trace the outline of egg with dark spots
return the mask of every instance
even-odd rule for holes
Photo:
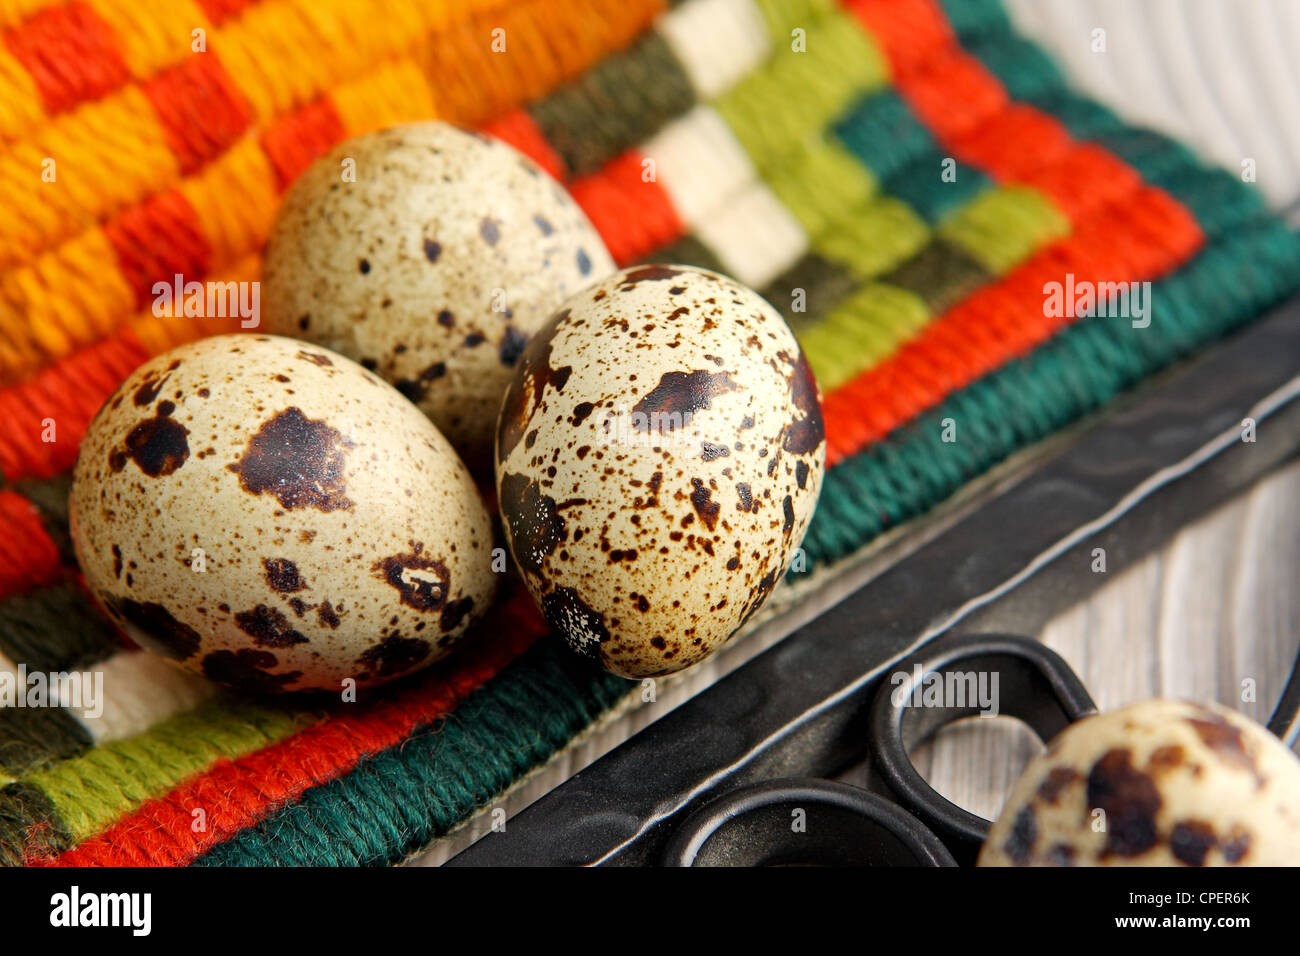
[[[423,122],[369,133],[343,143],[304,172],[287,194],[267,246],[263,268],[263,312],[269,331],[311,340],[371,367],[426,413],[474,469],[491,467],[490,444],[500,400],[524,345],[564,298],[615,268],[601,238],[569,194],[535,163],[502,141],[470,134],[440,122]]]
[[[135,642],[215,681],[255,693],[344,689],[347,678],[364,687],[407,674],[444,656],[493,599],[497,577],[492,570],[493,533],[488,513],[465,464],[428,418],[377,376],[339,354],[281,337],[230,334],[185,345],[136,369],[92,420],[81,445],[70,499],[70,528],[86,583],[101,605]]]
[[[824,477],[825,446],[818,388],[796,341],[780,314],[755,292],[715,272],[687,266],[646,265],[621,271],[570,297],[524,347],[501,409],[495,452],[499,507],[512,556],[550,627],[579,652],[619,675],[636,678],[671,674],[704,659],[725,645],[757,612],[788,568],[808,527]]]
[[[979,866],[1294,866],[1300,859],[1300,760],[1271,733],[1241,714],[1220,706],[1156,699],[1086,718],[1065,728],[1027,766],[982,847]]]

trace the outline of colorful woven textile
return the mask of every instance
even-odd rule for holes
[[[446,832],[560,749],[637,685],[595,672],[554,646],[524,594],[510,594],[463,653],[367,703],[317,708],[236,698],[127,645],[82,591],[66,536],[67,475],[89,417],[134,365],[187,339],[237,329],[239,318],[156,318],[148,307],[153,282],[173,277],[252,280],[278,198],[297,173],[339,139],[379,126],[434,116],[485,129],[532,155],[572,190],[620,263],[654,259],[712,266],[758,288],[788,316],[823,387],[831,469],[805,546],[809,573],[851,555],[882,531],[923,512],[1008,455],[1095,409],[1148,375],[1253,318],[1300,287],[1300,238],[1268,214],[1249,186],[1069,90],[1051,60],[1016,34],[994,0],[529,0],[401,0],[381,5],[335,0],[0,0],[0,671],[102,671],[104,714],[92,720],[70,707],[0,708],[0,861],[10,864],[379,864],[396,862]],[[1090,315],[1045,307],[1045,285],[1070,281],[1108,290]],[[1121,283],[1151,282],[1144,322],[1108,315]]]

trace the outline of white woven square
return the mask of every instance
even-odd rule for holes
[[[762,15],[753,0],[691,0],[661,17],[655,26],[683,66],[698,95],[703,99],[711,99],[729,88],[750,72],[768,56],[770,40]]]
[[[97,706],[102,709],[99,716],[90,716],[81,708],[67,706],[71,701],[63,702],[70,714],[84,726],[98,745],[136,735],[179,713],[189,710],[214,693],[214,686],[200,677],[189,673],[158,656],[144,651],[121,651],[89,668],[90,674],[102,674],[102,692]]]
[[[641,148],[642,155],[654,160],[657,180],[668,195],[681,220],[692,229],[700,224],[742,187],[754,181],[758,176],[746,152],[721,116],[709,106],[698,106],[665,127]]]
[[[808,248],[808,238],[800,224],[764,183],[754,182],[728,201],[725,206],[698,227],[697,234],[725,266],[727,272],[749,286],[761,289],[783,271],[793,265]]]

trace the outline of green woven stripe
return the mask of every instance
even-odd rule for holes
[[[847,269],[814,253],[808,253],[762,290],[763,296],[780,311],[797,334],[803,329],[812,325],[834,306],[848,296],[858,284],[856,277]]]
[[[1001,275],[1051,241],[1068,235],[1071,228],[1069,220],[1050,200],[1034,189],[1017,186],[1005,186],[980,195],[948,219],[939,229],[940,235],[947,241],[960,248],[991,273]]]
[[[867,283],[835,307],[823,321],[799,335],[801,346],[823,390],[828,392],[847,382],[862,370],[891,355],[904,340],[913,335],[929,321],[931,314],[923,299],[912,291],[881,283]]]
[[[719,98],[714,105],[760,170],[777,165],[793,147],[818,135],[866,91],[883,87],[887,81],[887,67],[883,57],[869,37],[843,13],[836,12],[807,27],[806,52],[794,52],[788,43],[778,48],[764,68],[751,74]]]
[[[930,231],[925,222],[904,203],[891,197],[881,196],[844,219],[837,230],[815,238],[812,243],[814,251],[826,258],[846,266],[860,279],[871,279],[895,267],[921,249],[929,239]]]
[[[395,863],[447,831],[531,769],[549,758],[637,684],[597,671],[548,638],[538,644],[471,696],[440,726],[422,728],[398,746],[363,760],[352,773],[307,791],[302,798],[212,849],[197,861],[198,865],[367,865]]]
[[[782,204],[796,217],[808,235],[815,236],[825,232],[844,216],[845,210],[863,205],[877,193],[877,182],[870,172],[851,154],[836,143],[822,137],[804,144],[790,162],[769,172],[766,181]]]
[[[19,866],[23,864],[26,850],[30,849],[33,856],[44,857],[53,855],[70,848],[74,843],[70,835],[58,823],[51,805],[40,791],[26,784],[14,783],[0,788],[0,866]]]
[[[527,109],[549,143],[564,160],[572,172],[579,175],[595,171],[610,158],[647,139],[672,118],[685,112],[695,103],[695,95],[688,76],[662,36],[656,30],[646,33],[626,51],[607,58],[569,85],[563,87]]]
[[[37,707],[0,707],[0,772],[10,779],[17,779],[28,773],[86,752],[94,743],[84,727],[62,708],[53,706]]]
[[[952,167],[952,175],[945,179],[945,174],[950,157],[938,150],[924,152],[885,182],[886,191],[904,201],[930,223],[935,224],[995,187],[993,181],[977,167],[959,163]]]
[[[233,697],[210,701],[189,712],[171,718],[141,734],[107,744],[23,777],[23,781],[45,793],[58,819],[77,841],[87,838],[149,799],[166,793],[186,777],[206,769],[220,758],[234,759],[267,746],[320,719],[321,714],[257,705]]]
[[[920,156],[937,152],[937,145],[932,135],[895,91],[887,89],[860,98],[832,127],[832,133],[869,169],[882,180],[891,179]]]
[[[1082,319],[1040,348],[948,398],[936,409],[829,471],[804,547],[812,564],[831,561],[851,553],[876,534],[926,510],[1005,457],[1112,400],[1122,390],[1252,318],[1300,287],[1300,237],[1270,218],[1241,228],[1220,246],[1212,247],[1173,275],[1152,285],[1150,327],[1134,330],[1129,323],[1104,317]],[[949,417],[957,424],[957,442],[944,443],[942,421]]]
[[[11,596],[0,603],[0,652],[16,664],[26,664],[31,671],[55,672],[81,669],[107,657],[119,646],[112,624],[97,612],[90,601],[77,586],[69,583]]]
[[[933,314],[940,314],[963,299],[992,278],[980,263],[957,246],[937,237],[917,255],[882,277],[882,282],[909,290],[921,298]]]
[[[767,25],[768,31],[775,44],[783,44],[788,47],[791,41],[791,31],[796,28],[808,29],[809,24],[814,23],[830,15],[840,13],[839,0],[755,0],[755,4],[759,9]]]

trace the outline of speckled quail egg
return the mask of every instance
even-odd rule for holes
[[[1027,766],[982,848],[979,865],[1190,865],[1295,865],[1300,862],[1300,762],[1274,735],[1245,717],[1222,707],[1169,700],[1152,700],[1082,720],[1066,728]]]
[[[496,474],[499,504],[513,556],[547,621],[574,648],[621,676],[636,678],[674,673],[716,652],[758,608],[788,567],[811,518],[822,482],[825,446],[818,388],[799,347],[781,316],[756,293],[723,276],[695,267],[650,265],[623,270],[570,298],[528,344],[505,398],[498,427]]]
[[[136,642],[218,682],[255,692],[338,689],[346,677],[365,687],[408,673],[443,656],[493,598],[496,576],[491,571],[492,530],[489,516],[465,465],[425,416],[378,377],[335,353],[277,336],[226,335],[191,343],[143,364],[117,389],[90,424],[81,446],[70,501],[71,533],[87,585],[105,609]]]
[[[525,342],[567,296],[615,269],[601,239],[569,194],[535,163],[505,143],[436,121],[379,130],[345,142],[311,166],[289,190],[268,243],[264,262],[263,303],[269,331],[303,338],[337,351],[378,372],[427,413],[473,468],[490,466],[490,445],[501,398]]]

